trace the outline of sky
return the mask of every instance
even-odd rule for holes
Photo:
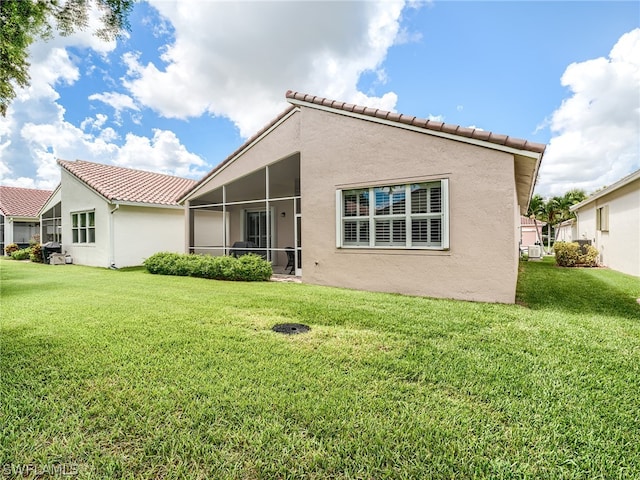
[[[547,144],[535,190],[545,198],[578,188],[590,193],[640,169],[640,2],[463,1],[333,1],[227,2],[196,0],[150,0],[137,3],[129,19],[131,30],[117,41],[103,42],[91,34],[99,16],[93,14],[89,30],[36,43],[31,46],[31,86],[20,91],[0,124],[0,184],[53,190],[61,178],[56,159],[79,159],[199,179],[287,107],[285,92],[291,90],[480,129]]]

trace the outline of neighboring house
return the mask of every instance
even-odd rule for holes
[[[294,249],[296,272],[307,283],[367,290],[481,301],[514,303],[518,268],[520,215],[526,213],[545,146],[477,129],[466,128],[287,91],[286,97],[292,105],[208,174],[181,201],[187,207],[187,251],[216,255],[229,254],[235,242],[250,242],[278,267],[285,267],[289,247]]]
[[[577,231],[577,227],[576,223],[574,219],[569,219],[562,222],[556,227],[555,236],[555,242],[572,242],[578,240]]]
[[[0,186],[0,242],[3,256],[5,246],[15,242],[21,248],[27,248],[34,237],[39,234],[39,211],[53,192],[44,190]]]
[[[61,170],[61,182],[52,199],[41,212],[43,221],[48,218],[55,226],[56,219],[60,220],[62,251],[72,257],[74,263],[91,266],[112,267],[122,267],[140,265],[150,255],[159,251],[173,251],[180,252],[184,250],[185,220],[184,209],[176,201],[197,182],[192,180],[156,173],[77,160],[73,161],[58,160]]]
[[[542,228],[547,224],[544,222],[521,215],[520,218],[520,247],[526,252],[527,247],[542,243]]]
[[[640,276],[640,169],[606,188],[597,192],[585,200],[571,207],[577,218],[577,234],[580,239],[591,240],[593,245],[599,250],[599,264],[635,276]]]

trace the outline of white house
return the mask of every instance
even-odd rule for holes
[[[577,217],[577,239],[589,239],[600,253],[599,263],[612,269],[636,276],[640,276],[640,169],[606,188],[594,194],[587,199],[571,207],[571,211],[575,212]]]
[[[570,242],[578,240],[577,229],[576,221],[573,219],[569,219],[562,222],[556,227],[555,236],[555,242]]]
[[[39,234],[39,211],[51,195],[51,191],[4,186],[0,186],[0,242],[1,254],[4,254],[4,246],[15,242],[21,248],[26,248],[34,237]]]
[[[183,207],[176,200],[196,184],[193,180],[144,171],[78,160],[74,161],[57,160],[61,170],[61,182],[52,199],[41,211],[41,217],[44,224],[50,223],[52,233],[60,224],[61,236],[49,238],[62,242],[62,252],[71,255],[74,263],[92,266],[111,267],[139,266],[148,256],[159,251],[183,252],[186,225]]]

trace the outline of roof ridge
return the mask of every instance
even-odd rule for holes
[[[94,165],[101,167],[120,169],[148,174],[159,175],[172,178],[188,180],[193,180],[186,177],[182,177],[175,175],[168,174],[135,168],[121,166],[119,165],[107,164],[79,159],[71,160],[57,159],[57,164],[64,166],[63,164],[75,164],[82,163]]]
[[[425,129],[473,139],[537,153],[544,153],[546,145],[523,139],[476,128],[472,128],[428,119],[420,118],[410,115],[342,102],[299,92],[288,90],[285,95],[287,99],[325,107],[380,119]]]

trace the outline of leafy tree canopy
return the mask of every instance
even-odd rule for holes
[[[538,194],[534,195],[531,200],[529,206],[528,215],[537,219],[548,223],[552,225],[556,225],[568,219],[575,218],[575,214],[570,211],[570,207],[582,201],[588,197],[584,190],[577,189],[573,189],[560,196],[556,196],[545,199]]]
[[[28,86],[30,82],[29,71],[29,46],[38,39],[47,39],[52,37],[54,30],[64,36],[69,35],[78,30],[87,29],[89,22],[89,12],[96,7],[101,13],[101,27],[95,32],[96,36],[105,40],[115,39],[129,29],[128,16],[136,0],[0,0],[0,112],[4,117],[10,102],[16,97],[16,88]]]

